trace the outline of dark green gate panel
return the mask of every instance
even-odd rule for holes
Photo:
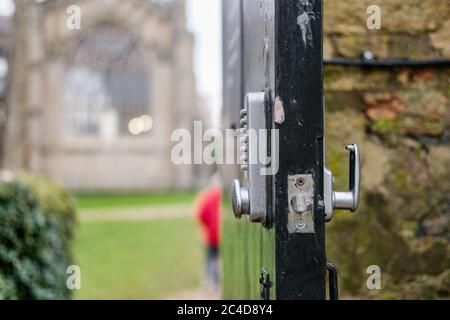
[[[271,52],[273,52],[273,24],[274,12],[273,1],[245,0],[224,0],[223,5],[224,61],[224,97],[223,128],[239,128],[239,113],[243,105],[243,99],[246,92],[274,91],[274,74],[273,57],[267,49],[267,43],[271,43]],[[250,224],[245,217],[239,221],[235,220],[230,205],[231,201],[229,195],[225,197],[224,212],[223,241],[224,299],[261,299],[262,286],[260,282],[261,275],[265,269],[272,280],[272,287],[274,287],[275,271],[275,229],[264,228],[260,225]],[[239,166],[230,166],[223,169],[226,186],[231,186],[232,180],[240,176]],[[275,290],[270,290],[271,298],[275,298]]]
[[[236,222],[226,219],[224,226],[223,259],[224,279],[224,299],[251,299],[256,300],[261,299],[261,295],[262,287],[259,281],[263,267],[274,272],[275,266],[275,242],[274,231],[270,231],[262,230],[260,226],[255,225],[251,225],[244,221]],[[224,214],[232,216],[231,206],[225,209]],[[271,290],[271,299],[275,298],[274,290]]]

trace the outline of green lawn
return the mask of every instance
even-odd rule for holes
[[[191,192],[179,192],[177,193],[164,193],[142,194],[79,194],[75,196],[77,206],[79,210],[105,209],[114,208],[129,208],[151,206],[162,205],[176,203],[188,203],[194,201],[197,193]]]
[[[117,222],[85,223],[80,226],[76,248],[76,260],[81,269],[82,277],[82,289],[77,293],[76,298],[83,299],[154,299],[163,298],[184,290],[194,289],[199,286],[202,265],[200,245],[197,228],[190,219],[169,219],[167,220],[154,220],[146,222]]]
[[[198,227],[193,218],[179,218],[177,219],[161,219],[144,221],[94,222],[83,222],[79,225],[75,250],[76,263],[81,267],[82,289],[75,294],[75,298],[80,299],[162,299],[183,291],[193,290],[199,287],[202,268],[202,251]],[[186,198],[174,196],[165,196],[161,199],[150,201],[151,197],[127,196],[111,197],[91,196],[78,198],[81,208],[114,207],[112,203],[117,203],[119,207],[136,206],[139,201],[144,206],[163,203],[172,197],[172,202],[188,202],[188,194]]]

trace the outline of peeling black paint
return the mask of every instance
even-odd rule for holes
[[[276,94],[284,101],[285,121],[280,128],[280,170],[276,178],[278,187],[276,197],[276,290],[278,299],[326,299],[325,262],[325,231],[324,208],[318,201],[323,198],[323,104],[322,47],[322,1],[317,0],[283,1],[276,1],[276,21],[275,32],[277,40],[276,47]],[[315,210],[314,215],[316,234],[289,234],[287,228],[288,205],[287,196],[287,175],[311,173],[315,180]],[[310,21],[311,33],[305,44],[303,32],[297,23],[298,16],[305,13],[313,17]]]

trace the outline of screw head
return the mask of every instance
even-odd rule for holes
[[[304,178],[298,178],[295,183],[295,187],[298,188],[300,188],[304,186],[305,185],[305,181]]]
[[[366,50],[362,52],[361,57],[364,61],[373,61],[375,60],[375,56],[373,52],[369,50]]]
[[[296,227],[299,229],[304,229],[306,226],[306,222],[302,219],[298,220],[296,222]]]

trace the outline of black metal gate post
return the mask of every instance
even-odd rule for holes
[[[296,1],[282,0],[276,2],[276,94],[284,112],[284,121],[277,124],[280,134],[280,169],[276,177],[276,251],[277,299],[326,299],[325,219],[323,185],[324,151],[324,126],[322,52],[322,0]],[[305,219],[306,226],[299,225],[297,229],[290,227],[290,203],[292,196],[289,189],[291,183],[307,184],[309,180],[313,184],[309,189],[313,193],[312,204],[312,220]],[[292,179],[301,179],[297,182],[291,182]]]

